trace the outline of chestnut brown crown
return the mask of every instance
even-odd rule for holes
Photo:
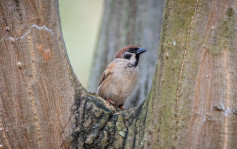
[[[139,49],[139,47],[135,45],[130,45],[126,46],[118,51],[115,56],[115,58],[122,58],[124,53],[129,51],[131,49]]]

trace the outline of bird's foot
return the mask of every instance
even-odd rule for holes
[[[113,105],[115,105],[115,102],[108,98],[107,101],[108,101]]]
[[[118,106],[121,110],[125,110],[123,106],[125,105],[123,104],[122,104]]]

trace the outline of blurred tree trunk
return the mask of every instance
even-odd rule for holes
[[[116,52],[120,49],[129,44],[149,49],[148,50],[145,55],[143,55],[139,63],[140,71],[140,78],[138,84],[133,93],[129,98],[125,106],[127,107],[133,107],[141,103],[149,92],[152,83],[152,79],[154,74],[155,67],[157,60],[157,55],[159,42],[163,11],[164,3],[165,0],[149,0],[145,1],[141,0],[115,0],[105,0],[104,9],[104,13],[97,45],[95,48],[95,52],[93,66],[91,70],[91,74],[90,79],[88,86],[90,91],[96,91],[100,78],[108,63],[112,61]]]
[[[237,86],[237,67],[236,20],[237,3],[230,1],[221,1],[167,0],[165,5],[158,61],[151,90],[145,101],[138,107],[123,111],[118,111],[107,102],[101,98],[86,92],[77,80],[71,68],[66,52],[61,32],[60,21],[57,1],[25,1],[5,0],[0,2],[1,23],[0,62],[0,148],[104,148],[225,148],[237,148],[237,132],[236,128],[237,120],[237,96],[236,92]]]

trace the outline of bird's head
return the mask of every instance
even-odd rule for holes
[[[129,45],[121,49],[116,53],[115,58],[118,58],[128,60],[133,64],[131,65],[137,66],[139,60],[140,54],[141,54],[147,51],[145,48],[140,48],[134,45]]]

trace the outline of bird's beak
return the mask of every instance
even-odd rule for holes
[[[144,48],[140,48],[134,53],[138,54],[138,55],[143,53],[147,51],[148,50]]]

